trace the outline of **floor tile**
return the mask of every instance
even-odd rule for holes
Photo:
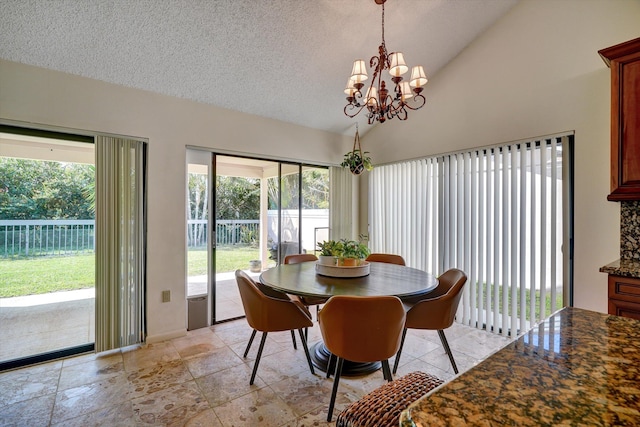
[[[128,373],[127,378],[131,385],[131,398],[138,397],[176,386],[193,380],[193,377],[182,360],[175,360],[140,369],[134,372]]]
[[[283,425],[277,423],[287,423],[296,424],[296,415],[291,407],[277,396],[278,395],[267,387],[252,392],[231,401],[225,403],[214,408],[215,412],[225,427],[258,426],[264,426]]]
[[[252,367],[246,364],[242,364],[237,366],[208,375],[197,378],[196,381],[212,408],[266,386],[266,383],[257,375],[253,385],[249,385],[252,369]]]
[[[199,418],[202,413],[209,410],[210,408],[204,396],[197,386],[195,380],[137,398],[132,401],[133,410],[135,418],[137,424],[142,426],[147,425],[161,425],[165,426],[184,425]]]
[[[61,391],[56,394],[56,399],[52,419],[52,423],[59,423],[65,420],[78,417],[90,412],[96,411],[100,409],[130,400],[131,396],[131,387],[124,372],[119,374],[94,383],[80,386]]]
[[[62,366],[62,362],[59,361],[8,372],[0,375],[0,407],[41,396],[51,394],[56,392]]]
[[[122,356],[119,352],[105,357],[95,358],[87,361],[83,363],[73,364],[69,366],[63,365],[58,386],[58,390],[63,390],[79,386],[84,384],[88,384],[96,382],[124,372],[124,365]]]
[[[160,363],[180,359],[180,355],[170,341],[144,345],[138,348],[133,347],[123,350],[123,354],[125,370],[130,372],[133,371]]]
[[[48,426],[50,421],[55,399],[55,394],[50,394],[0,407],[0,426]]]
[[[67,419],[56,424],[51,425],[55,427],[84,427],[88,426],[99,427],[136,427],[131,401],[126,401],[114,405],[105,407],[96,411],[87,413],[71,419]]]

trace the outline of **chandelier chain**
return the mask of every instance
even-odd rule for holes
[[[384,3],[382,3],[382,26],[381,24],[382,30],[382,45],[385,46],[385,50],[386,50],[385,37],[384,30],[385,14]]]

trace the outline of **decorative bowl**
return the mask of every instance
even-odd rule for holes
[[[370,263],[364,260],[361,265],[355,266],[342,266],[324,265],[316,262],[316,273],[324,276],[340,278],[352,278],[363,277],[369,275],[370,271]]]

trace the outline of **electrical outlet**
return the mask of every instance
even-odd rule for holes
[[[171,297],[170,290],[164,290],[166,291],[162,291],[162,301],[163,303],[168,302],[170,302]]]

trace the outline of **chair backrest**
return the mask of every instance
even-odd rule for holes
[[[394,296],[377,296],[373,297],[355,296],[333,296],[327,302],[318,315],[318,320],[325,345],[332,354],[350,361],[361,362],[369,362],[385,360],[394,355],[398,350],[405,319],[405,311],[400,299]]]
[[[315,255],[311,254],[293,254],[285,256],[284,260],[284,264],[295,264],[304,262],[317,261],[318,259]]]
[[[304,312],[301,308],[288,298],[273,297],[265,294],[249,275],[241,270],[237,270],[235,274],[238,286],[247,321],[252,328],[257,330],[270,332],[304,328],[313,326],[310,316]]]
[[[455,316],[462,294],[462,290],[467,280],[467,276],[463,271],[454,268],[447,271],[438,278],[439,283],[435,290],[425,296],[426,298],[416,303],[407,313],[406,327],[416,329],[428,329],[441,330],[450,327],[453,323]]]
[[[379,262],[395,264],[404,266],[406,265],[405,261],[402,256],[393,254],[377,253],[371,253],[366,259],[366,261]]]

